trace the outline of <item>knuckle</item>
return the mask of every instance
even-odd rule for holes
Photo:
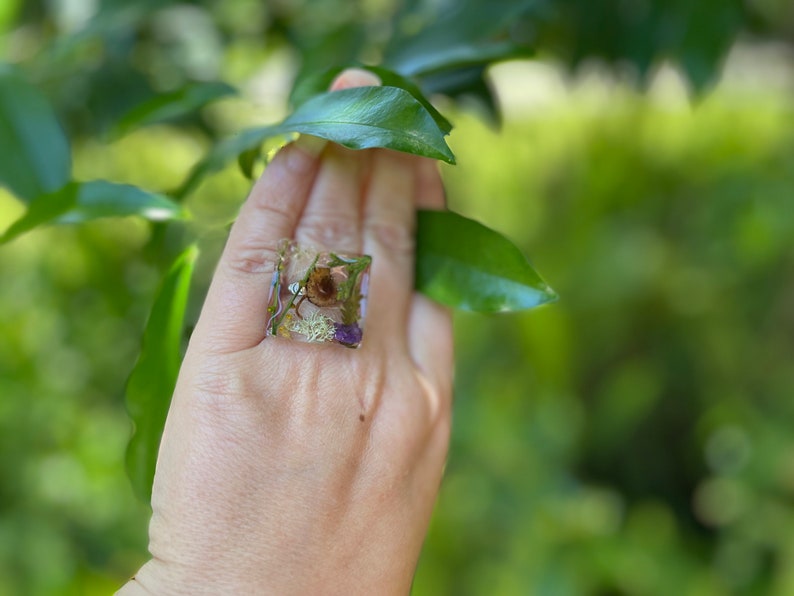
[[[336,249],[344,248],[357,251],[359,243],[359,222],[353,217],[339,213],[316,214],[305,215],[300,226],[300,233],[303,239],[318,246]]]
[[[242,244],[236,248],[226,261],[228,267],[231,271],[247,275],[252,274],[269,274],[274,271],[278,257],[278,252],[277,243],[264,243],[254,240]]]
[[[255,226],[242,221],[237,234],[233,232],[224,257],[224,261],[233,272],[245,274],[253,274],[272,273],[278,259],[279,247],[283,238],[278,237],[278,230],[292,229],[290,223],[293,217],[286,206],[283,207],[273,203],[255,203],[254,207],[264,215],[262,229],[251,229]]]
[[[278,251],[271,247],[257,246],[250,246],[248,247],[240,247],[226,262],[229,269],[237,273],[249,274],[256,273],[254,274],[272,273],[276,266],[276,261],[278,258]]]
[[[415,236],[413,231],[410,227],[398,222],[382,220],[374,220],[367,223],[367,227],[368,233],[373,240],[386,251],[400,255],[413,255],[415,248]]]
[[[287,227],[296,219],[295,209],[291,200],[292,194],[286,189],[280,189],[276,183],[272,183],[265,190],[255,186],[249,198],[250,207],[253,211],[258,212],[257,217],[269,222],[270,227]],[[246,210],[241,211],[241,217],[245,217]]]

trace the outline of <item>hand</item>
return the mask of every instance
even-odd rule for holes
[[[444,193],[434,161],[380,149],[355,152],[305,137],[279,151],[241,209],[219,264],[182,367],[161,444],[153,490],[149,561],[119,593],[190,594],[407,594],[439,487],[449,442],[452,364],[450,313],[413,291],[415,209],[444,209]],[[268,291],[280,238],[294,238],[302,243],[334,250],[370,254],[373,258],[363,344],[357,351],[332,344],[310,344],[264,336]],[[341,74],[332,88],[379,84],[369,72],[351,70]]]

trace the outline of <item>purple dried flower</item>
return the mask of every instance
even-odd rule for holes
[[[335,331],[334,336],[334,340],[342,344],[349,346],[357,346],[361,341],[363,333],[362,330],[357,323],[348,324],[334,323]]]

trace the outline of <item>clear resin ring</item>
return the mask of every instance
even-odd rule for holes
[[[322,252],[300,245],[292,240],[284,240],[280,243],[277,267],[273,274],[267,311],[267,335],[282,337],[313,343],[335,343],[354,348],[359,346],[362,339],[371,257],[366,255],[346,254],[334,252]]]

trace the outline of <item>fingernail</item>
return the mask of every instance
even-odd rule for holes
[[[329,88],[334,91],[350,88],[372,86],[380,86],[382,83],[379,77],[373,73],[364,69],[354,68],[349,68],[340,73],[334,80]]]

